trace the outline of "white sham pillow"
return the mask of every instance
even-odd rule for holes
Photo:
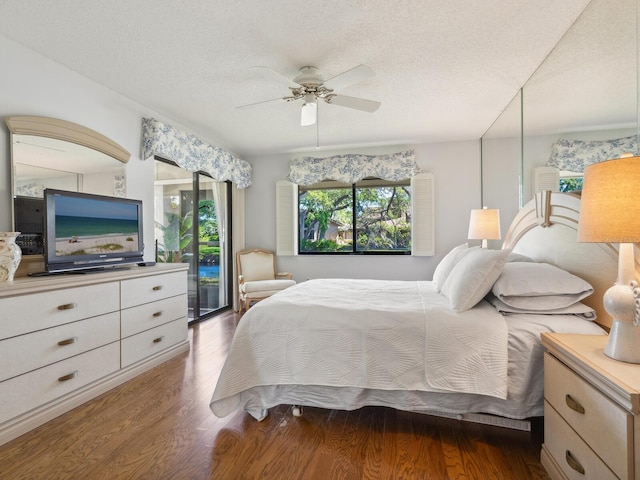
[[[448,298],[452,309],[458,313],[469,309],[476,305],[489,292],[501,273],[507,257],[511,251],[510,249],[494,250],[478,248],[468,254],[457,263],[446,280],[442,289],[442,294]]]
[[[436,284],[438,292],[441,292],[447,278],[453,269],[459,261],[471,252],[479,248],[478,246],[468,247],[467,243],[464,243],[453,248],[437,265],[433,275],[433,280]]]
[[[543,311],[568,307],[580,301],[593,293],[593,287],[586,281],[556,266],[546,263],[513,262],[505,265],[501,274],[492,288],[492,293],[505,304],[515,308],[536,311]]]
[[[597,319],[597,315],[594,309],[586,305],[581,302],[577,302],[570,306],[545,310],[539,310],[521,309],[510,306],[501,301],[490,292],[485,298],[490,304],[494,306],[499,313],[504,314],[525,314],[548,315],[572,315],[577,316],[588,321],[594,321]]]

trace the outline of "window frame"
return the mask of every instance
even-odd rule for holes
[[[410,179],[399,181],[391,181],[378,178],[368,177],[360,181],[350,184],[348,183],[330,180],[323,181],[312,185],[298,185],[296,199],[296,223],[298,231],[297,240],[297,255],[306,256],[338,255],[339,256],[368,256],[373,255],[390,256],[402,256],[413,255],[413,234],[411,234],[411,249],[398,251],[382,250],[357,251],[357,230],[356,193],[358,189],[377,187],[408,187],[411,191],[411,196],[408,208],[413,213],[413,186]],[[319,190],[340,189],[338,188],[351,189],[351,208],[353,231],[353,236],[352,247],[350,251],[335,251],[329,252],[311,251],[303,251],[300,244],[303,240],[300,236],[300,196],[302,192],[314,190]],[[412,220],[409,227],[413,230],[414,226]]]

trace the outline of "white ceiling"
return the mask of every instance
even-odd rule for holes
[[[273,102],[240,111],[237,106],[288,95],[287,87],[251,66],[266,66],[292,79],[303,65],[319,66],[325,80],[362,63],[372,68],[377,76],[339,92],[348,95],[379,101],[383,104],[375,114],[320,103],[318,141],[323,148],[408,144],[479,139],[586,7],[590,0],[324,0],[109,0],[0,0],[0,33],[190,129],[200,137],[243,156],[310,150],[316,146],[316,127],[300,127],[300,103]]]

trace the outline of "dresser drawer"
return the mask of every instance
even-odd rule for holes
[[[0,383],[0,424],[12,418],[91,383],[107,375],[117,371],[119,366],[120,343],[116,342],[76,356]]]
[[[145,358],[160,352],[170,347],[183,341],[187,338],[187,318],[182,318],[126,338],[122,339],[122,359],[121,363],[123,368],[133,364]]]
[[[96,285],[83,286],[0,299],[0,309],[2,313],[0,323],[0,339],[7,338],[107,313],[118,311],[120,307],[120,295],[118,281]]]
[[[548,353],[545,353],[545,369],[544,384],[545,398],[577,433],[620,478],[628,478],[633,470],[633,459],[626,452],[633,452],[633,416],[627,412]]]
[[[108,314],[28,334],[10,338],[0,342],[0,381],[19,375],[116,341],[120,340],[120,317],[117,311]]]
[[[186,316],[188,307],[187,304],[187,295],[183,294],[154,302],[141,305],[122,310],[121,315],[121,330],[123,338]]]
[[[614,480],[618,478],[595,453],[562,418],[549,403],[545,401],[544,416],[545,446],[568,479],[573,480],[581,479]],[[579,469],[584,469],[584,473],[580,472]]]
[[[121,308],[128,308],[139,305],[156,301],[161,299],[175,296],[187,293],[187,271],[173,273],[133,279],[121,281]]]

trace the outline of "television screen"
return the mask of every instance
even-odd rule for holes
[[[49,189],[45,189],[45,267],[48,272],[89,269],[142,261],[144,248],[142,238],[142,202],[137,200]]]

